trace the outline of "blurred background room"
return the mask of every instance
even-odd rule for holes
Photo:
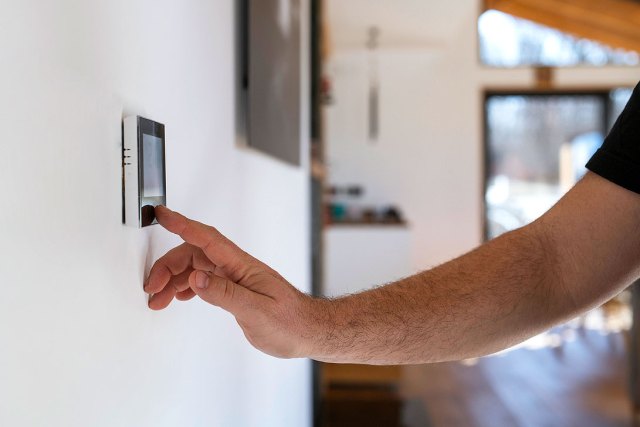
[[[314,275],[317,292],[328,297],[355,292],[435,266],[465,252],[484,241],[531,222],[548,209],[586,172],[584,165],[600,144],[628,99],[640,75],[640,3],[631,0],[581,1],[532,0],[466,0],[450,2],[415,0],[317,0],[316,5],[316,103],[314,111],[313,165],[316,224]],[[317,364],[315,369],[317,390],[316,421],[319,426],[631,426],[640,408],[637,338],[632,328],[634,294],[629,289],[599,309],[498,354],[480,359],[420,366],[387,367]]]

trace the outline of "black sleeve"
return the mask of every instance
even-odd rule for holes
[[[629,190],[640,194],[640,83],[634,90],[630,99],[623,111],[616,121],[611,131],[602,145],[589,161],[586,166],[587,169],[620,186]]]

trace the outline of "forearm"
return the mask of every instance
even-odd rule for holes
[[[608,300],[640,275],[640,197],[593,174],[589,174],[553,208],[533,224],[502,236],[461,257],[433,269],[386,286],[334,300],[316,301],[316,332],[308,347],[310,357],[323,361],[380,364],[421,363],[466,358],[489,354],[519,342],[558,323],[569,319]]]
[[[488,354],[506,347],[550,326],[553,319],[563,312],[562,304],[569,302],[549,296],[553,293],[543,241],[536,236],[535,227],[531,226],[504,235],[459,258],[435,268],[383,287],[338,299],[318,302],[324,314],[320,333],[315,335],[312,358],[323,361],[380,364],[422,363],[464,358]]]

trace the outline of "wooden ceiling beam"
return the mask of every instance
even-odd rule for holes
[[[628,0],[485,0],[485,9],[493,9],[548,26],[579,37],[597,41],[615,48],[620,48],[640,52],[640,2]]]

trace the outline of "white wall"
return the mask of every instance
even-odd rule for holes
[[[472,248],[482,242],[482,176],[483,172],[482,109],[483,91],[488,88],[531,88],[534,74],[530,69],[498,70],[481,67],[477,55],[476,23],[481,4],[479,0],[467,0],[448,3],[418,0],[376,0],[370,10],[360,1],[329,0],[329,14],[334,43],[327,71],[333,85],[334,105],[326,108],[329,179],[332,184],[362,184],[365,188],[363,203],[380,204],[396,203],[405,211],[412,230],[412,268],[418,270],[443,262]],[[368,25],[378,25],[382,31],[382,47],[379,54],[380,92],[380,139],[373,146],[369,143],[367,135],[367,90],[369,78],[368,57],[363,48]],[[594,69],[563,69],[557,73],[557,83],[562,87],[635,85],[640,76],[640,70],[632,68]],[[403,18],[421,12],[424,33],[407,38]],[[338,16],[358,16],[362,44],[355,44],[356,35],[343,28],[350,23]],[[431,22],[444,20],[448,24],[431,26]],[[415,23],[414,16],[407,21]],[[350,8],[358,8],[359,14]]]
[[[249,345],[231,316],[199,301],[175,303],[162,313],[149,311],[141,288],[143,277],[153,260],[180,241],[157,226],[140,231],[121,226],[120,125],[123,114],[141,114],[166,124],[168,206],[200,220],[214,224],[248,251],[271,264],[301,289],[309,289],[308,165],[297,169],[234,145],[233,90],[233,0],[114,0],[106,2],[25,0],[3,3],[0,17],[0,179],[1,186],[0,233],[0,426],[302,426],[310,424],[310,377],[308,360],[281,361],[262,355]]]

